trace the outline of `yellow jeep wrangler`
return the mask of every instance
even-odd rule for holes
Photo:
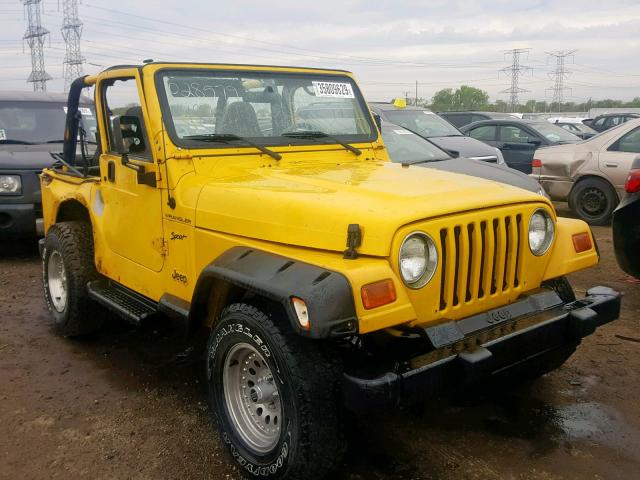
[[[110,309],[136,325],[164,315],[181,321],[189,333],[210,330],[206,359],[210,409],[233,460],[247,476],[269,478],[321,478],[335,466],[343,449],[341,411],[396,407],[445,391],[482,384],[500,375],[538,376],[562,364],[587,334],[619,316],[620,294],[605,287],[595,287],[577,301],[564,275],[597,264],[598,254],[589,227],[582,221],[559,218],[547,198],[517,188],[464,175],[389,162],[379,128],[350,72],[303,68],[149,62],[141,66],[119,66],[75,80],[69,95],[64,151],[55,165],[41,174],[46,237],[41,244],[45,297],[60,335],[77,336],[96,331]],[[89,158],[78,103],[83,87],[94,86],[98,142],[96,154]]]

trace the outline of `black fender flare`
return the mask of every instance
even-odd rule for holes
[[[191,315],[207,304],[209,296],[216,283],[230,284],[282,305],[293,329],[301,335],[316,339],[347,336],[356,334],[358,330],[358,323],[351,285],[346,277],[340,273],[279,255],[247,247],[233,247],[217,258],[203,269],[196,284],[191,305]],[[310,327],[307,331],[301,327],[291,301],[291,297],[297,297],[305,301],[310,318]]]

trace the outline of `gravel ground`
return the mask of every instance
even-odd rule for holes
[[[81,342],[56,338],[42,298],[40,264],[35,243],[0,243],[0,304],[3,310],[0,325],[0,479],[90,478],[165,479],[239,479],[238,472],[229,467],[219,441],[208,422],[201,364],[196,350],[176,340],[169,325],[160,324],[137,330],[114,319],[101,334]],[[636,479],[640,468],[640,333],[638,326],[640,303],[640,285],[620,271],[614,260],[609,228],[594,228],[603,258],[599,266],[570,277],[578,295],[597,283],[613,287],[625,293],[621,318],[585,340],[573,357],[562,368],[526,387],[432,403],[421,407],[369,416],[349,422],[350,449],[336,479]]]

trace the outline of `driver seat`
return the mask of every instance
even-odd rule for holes
[[[216,133],[227,134],[234,134],[243,137],[259,137],[263,136],[260,129],[256,113],[252,105],[246,102],[239,101],[227,104],[223,112],[222,117],[216,129]]]

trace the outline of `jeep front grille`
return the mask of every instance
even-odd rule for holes
[[[439,311],[443,311],[462,305],[506,293],[519,287],[522,273],[522,251],[526,235],[521,214],[513,214],[446,227],[440,230],[441,275]]]

